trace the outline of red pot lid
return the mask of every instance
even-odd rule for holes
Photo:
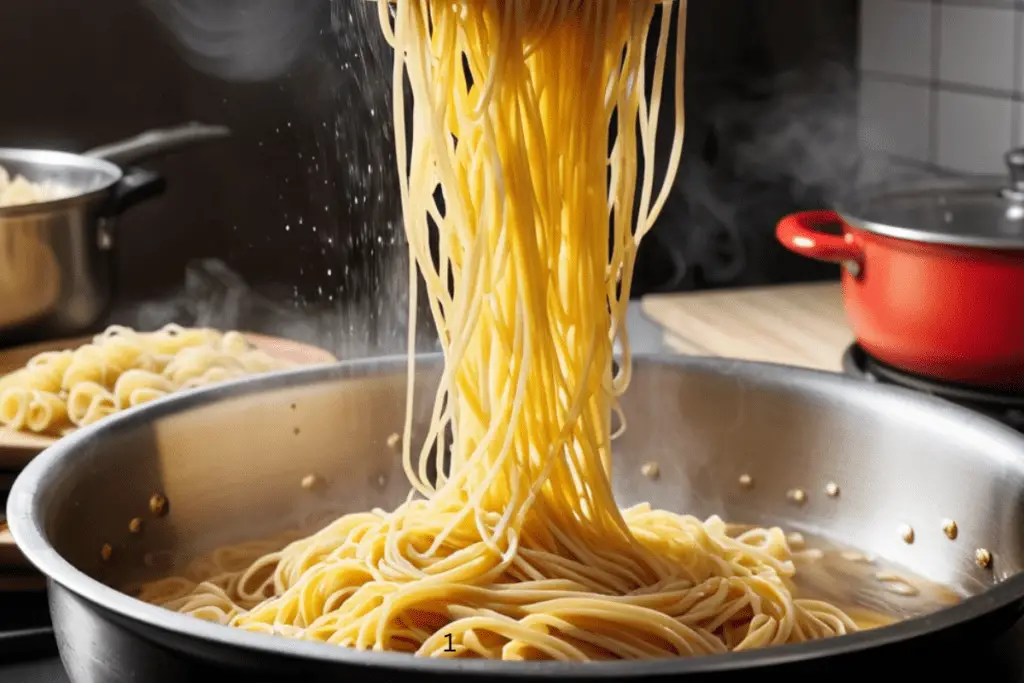
[[[852,227],[895,238],[920,242],[1005,250],[1024,250],[1024,149],[1009,152],[1005,157],[1010,170],[1009,177],[981,177],[968,180],[944,181],[885,189],[867,193],[855,204],[839,209],[840,216]]]

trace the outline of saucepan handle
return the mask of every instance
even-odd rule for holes
[[[159,173],[141,168],[126,169],[121,180],[115,187],[104,212],[107,216],[113,216],[121,214],[129,208],[144,201],[162,194],[166,188],[167,182]]]
[[[818,228],[825,224],[843,223],[841,218],[835,211],[808,211],[792,214],[785,217],[777,224],[776,235],[781,244],[795,253],[818,260],[842,264],[856,278],[862,271],[864,263],[864,252],[850,234],[840,236],[824,232]]]
[[[122,166],[133,164],[173,151],[199,143],[229,137],[231,131],[226,127],[192,122],[179,126],[148,131],[129,139],[95,148],[84,153],[85,156],[103,159]]]
[[[128,139],[92,149],[83,155],[103,159],[122,166],[137,164],[148,159],[200,143],[225,138],[230,135],[230,129],[220,126],[192,122],[179,126],[149,131]],[[166,187],[166,181],[157,173],[137,167],[124,168],[124,176],[115,188],[103,214],[107,216],[117,216],[132,206],[162,193]]]

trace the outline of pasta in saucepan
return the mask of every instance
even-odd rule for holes
[[[155,332],[145,333],[121,326],[112,326],[78,349],[40,353],[29,360],[25,367],[0,379],[0,423],[12,429],[52,435],[93,423],[117,412],[143,404],[175,392],[250,375],[285,369],[294,364],[274,357],[252,346],[242,333],[168,325]]]
[[[51,201],[68,197],[74,195],[74,190],[51,180],[32,182],[20,174],[16,175],[12,178],[10,174],[4,167],[0,166],[0,207],[30,204]]]

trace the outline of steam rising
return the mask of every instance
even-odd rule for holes
[[[110,323],[129,326],[141,330],[153,330],[172,322],[191,327],[208,327],[224,330],[238,330],[288,338],[326,349],[343,359],[404,353],[404,337],[396,335],[383,340],[371,333],[365,312],[358,308],[340,307],[333,310],[304,310],[292,304],[279,303],[282,297],[257,291],[221,261],[214,259],[192,261],[186,270],[184,287],[164,298],[126,306],[112,314]]]
[[[145,0],[145,4],[173,35],[185,58],[193,67],[205,73],[230,81],[257,81],[270,79],[285,73],[300,56],[312,37],[324,26],[325,4],[323,0]]]
[[[684,167],[673,193],[672,202],[655,234],[660,258],[674,261],[677,282],[687,270],[699,270],[705,281],[717,284],[733,283],[740,278],[747,285],[787,276],[771,254],[781,252],[773,234],[776,223],[784,214],[803,209],[827,209],[855,204],[868,187],[935,177],[935,170],[923,164],[893,159],[863,144],[879,137],[858,113],[858,78],[850,65],[824,59],[760,79],[736,70],[708,83],[696,79],[689,96],[688,127]]]

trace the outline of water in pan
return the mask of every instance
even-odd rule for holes
[[[905,569],[883,559],[809,535],[794,532],[787,535],[796,571],[791,583],[794,597],[826,601],[843,609],[861,629],[873,629],[908,619],[933,613],[958,603],[964,597],[952,589],[920,577]],[[182,576],[195,583],[243,570],[263,556],[276,551],[308,534],[308,525],[305,531],[290,531],[270,539],[257,540],[221,548],[195,559],[165,557],[161,575]],[[729,525],[729,535],[736,535],[754,527],[747,525]],[[126,593],[138,596],[140,591],[139,583],[122,587]]]
[[[794,591],[801,597],[826,601],[841,607],[863,628],[873,628],[915,617],[926,615],[954,605],[963,597],[950,588],[922,578],[895,564],[862,552],[842,547],[819,538],[793,533],[788,537],[795,561]]]

